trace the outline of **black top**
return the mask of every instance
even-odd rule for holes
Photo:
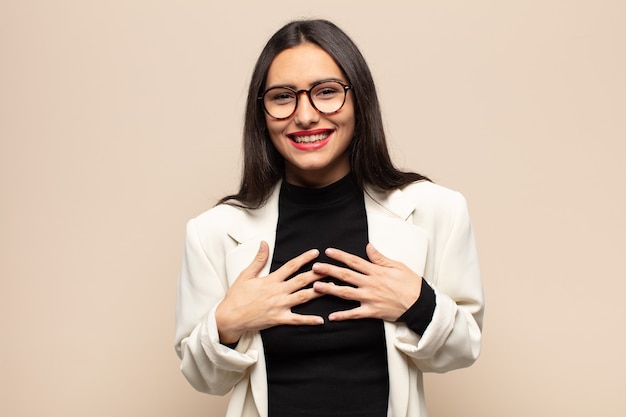
[[[330,312],[355,308],[359,303],[327,295],[293,308],[296,313],[324,316],[325,324],[318,326],[279,326],[261,331],[267,368],[269,417],[329,417],[333,416],[352,417],[386,417],[389,389],[387,357],[383,321],[376,319],[366,319],[329,322],[327,318]],[[317,248],[321,254],[315,261],[340,264],[324,255],[324,250],[329,247],[341,249],[366,259],[365,247],[368,241],[368,229],[363,194],[350,174],[337,182],[321,189],[302,188],[283,182],[279,199],[279,216],[271,272],[275,270],[294,257],[310,249]],[[399,319],[414,321],[408,325],[421,334],[431,320],[435,305],[434,293],[427,284],[422,286],[422,297]],[[332,278],[324,278],[339,285],[347,285]],[[311,269],[312,264],[307,264],[299,272]]]

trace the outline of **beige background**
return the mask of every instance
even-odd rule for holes
[[[218,3],[214,1],[117,0],[0,0],[0,416],[33,416],[221,416],[227,400],[195,393],[179,372],[173,345],[174,298],[186,220],[211,206],[218,197],[235,190],[239,174],[241,121],[246,87],[253,63],[267,38],[286,21],[300,17],[332,18],[354,38],[369,62],[378,84],[395,161],[465,193],[473,213],[488,303],[483,355],[471,369],[427,377],[429,406],[434,417],[623,416],[626,409],[624,390],[625,243],[626,37],[626,6],[622,0],[305,2],[279,1]]]

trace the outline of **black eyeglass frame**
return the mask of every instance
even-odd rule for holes
[[[291,118],[296,112],[299,102],[299,98],[302,93],[306,93],[307,96],[312,107],[319,113],[325,115],[330,115],[335,114],[341,110],[345,104],[348,91],[354,87],[337,80],[331,79],[333,80],[324,80],[314,83],[307,91],[306,89],[296,90],[287,86],[277,86],[266,90],[256,99],[261,101],[262,106],[266,114],[275,120],[285,120]],[[342,86],[344,93],[344,97],[342,103],[337,110],[330,112],[323,112],[316,107],[311,96],[311,91],[320,84],[329,83],[331,82],[337,83]],[[266,94],[275,89],[285,89],[295,93],[295,105],[292,113],[285,117],[279,118],[272,115],[266,107],[264,99]]]

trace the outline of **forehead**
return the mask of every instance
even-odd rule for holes
[[[278,85],[287,85],[300,88],[308,86],[318,81],[328,79],[334,79],[346,81],[344,76],[341,70],[334,60],[328,53],[318,46],[310,43],[304,43],[292,48],[287,49],[278,54],[274,59],[268,71],[266,82],[267,87]]]

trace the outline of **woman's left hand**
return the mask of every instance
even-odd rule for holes
[[[325,251],[326,255],[333,259],[345,264],[348,268],[333,265],[325,263],[316,263],[313,267],[314,273],[333,277],[353,286],[336,285],[332,283],[318,281],[314,283],[314,288],[317,292],[360,302],[360,306],[353,309],[335,312],[329,315],[329,321],[338,321],[352,319],[377,318],[389,321],[395,321],[415,303],[421,293],[422,278],[402,263],[389,259],[375,249],[370,242],[366,248],[366,252],[371,262],[341,250],[330,248]]]

